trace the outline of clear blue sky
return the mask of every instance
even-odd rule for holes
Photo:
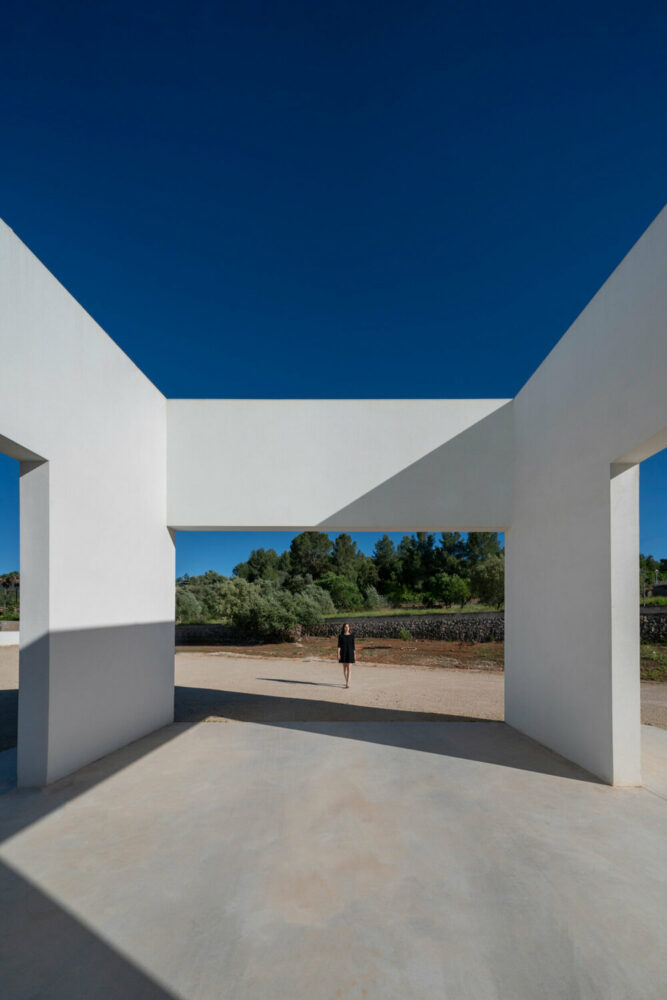
[[[167,396],[507,397],[513,396],[667,200],[667,4],[655,3],[345,3],[100,2],[9,0],[3,6],[0,58],[1,107],[0,214]],[[643,468],[641,545],[656,556],[667,556],[667,456],[663,453]],[[12,462],[0,461],[0,573],[18,563],[16,480]],[[179,572],[230,568],[232,537],[199,535],[179,541]]]

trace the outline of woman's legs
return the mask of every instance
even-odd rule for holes
[[[349,689],[350,673],[350,663],[343,663],[344,669],[345,687]]]

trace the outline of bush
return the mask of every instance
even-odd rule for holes
[[[305,597],[314,602],[322,615],[334,614],[336,609],[330,593],[323,588],[313,583],[305,587],[301,593]]]
[[[494,555],[480,563],[473,569],[470,582],[471,592],[484,603],[500,608],[504,602],[504,558],[498,555]]]
[[[434,582],[434,593],[446,607],[450,607],[452,604],[457,603],[462,607],[470,598],[470,588],[468,582],[462,577],[455,575],[450,575],[444,572],[436,575]]]
[[[399,639],[406,641],[411,640],[412,638],[410,631],[404,627],[402,627],[399,632]]]
[[[189,624],[201,621],[203,617],[203,609],[200,602],[191,591],[183,587],[177,587],[176,592],[175,613],[176,623]]]
[[[305,628],[311,627],[322,620],[321,603],[326,605],[326,599],[317,594],[318,588],[307,586],[295,595],[265,579],[252,584],[239,578],[228,582],[226,604],[228,621],[242,633],[270,640],[280,641],[297,639]]]
[[[365,589],[364,606],[367,610],[376,611],[387,607],[387,599],[380,595],[375,586],[370,585]]]
[[[416,592],[404,585],[400,584],[394,584],[389,590],[388,594],[390,602],[393,607],[399,607],[408,604],[422,604],[425,594]]]
[[[349,578],[329,571],[316,581],[317,586],[328,591],[337,610],[348,611],[357,611],[362,607],[363,598],[355,584]]]

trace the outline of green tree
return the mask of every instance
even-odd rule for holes
[[[330,562],[332,543],[327,534],[320,532],[307,531],[295,536],[290,545],[290,574],[304,576],[308,574],[314,579],[326,573],[330,568]]]
[[[386,607],[387,605],[387,601],[378,591],[373,585],[369,585],[364,592],[364,606],[367,610],[376,611]]]
[[[379,588],[379,578],[377,569],[372,559],[361,552],[360,554],[357,571],[357,587],[363,593],[370,587]]]
[[[470,597],[470,588],[468,582],[462,576],[442,572],[437,574],[434,579],[433,590],[433,595],[447,607],[455,603],[460,604],[462,608]]]
[[[345,576],[356,583],[358,569],[360,552],[358,551],[356,542],[352,540],[351,536],[346,533],[340,533],[334,541],[331,557],[331,567],[334,573]]]
[[[185,587],[178,587],[176,591],[176,599],[175,614],[176,622],[186,624],[201,621],[204,616],[202,606],[191,590]]]
[[[251,582],[261,579],[277,579],[279,572],[279,557],[273,548],[267,550],[260,548],[252,551],[247,561],[237,564],[233,570],[233,575],[241,577]]]
[[[483,602],[500,608],[504,602],[504,558],[502,554],[494,554],[476,565],[471,573],[470,584],[471,593]]]
[[[363,599],[356,585],[349,578],[329,571],[316,581],[317,586],[324,588],[329,592],[337,609],[345,611],[355,611],[361,608]]]
[[[463,555],[463,562],[469,574],[479,564],[494,556],[499,556],[503,551],[497,532],[469,532],[465,544]]]
[[[385,594],[389,586],[396,581],[400,572],[400,563],[393,540],[385,533],[375,544],[372,559],[377,572],[379,589]]]

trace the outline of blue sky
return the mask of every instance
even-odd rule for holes
[[[0,214],[167,396],[194,397],[505,397],[514,395],[667,200],[667,5],[656,3],[369,3],[149,3],[9,0],[3,7],[0,47],[1,110]],[[667,458],[663,452],[642,467],[641,548],[667,556]],[[15,567],[18,557],[16,473],[12,462],[0,460],[0,572]],[[230,567],[231,535],[199,535],[179,542],[179,571]]]

